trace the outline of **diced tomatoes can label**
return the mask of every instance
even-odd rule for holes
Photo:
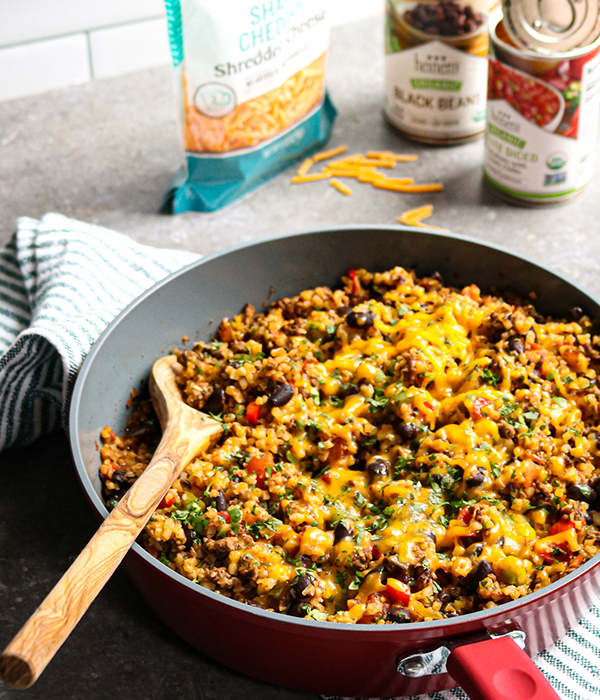
[[[421,141],[433,143],[457,143],[483,134],[486,107],[488,34],[487,22],[490,3],[480,0],[467,4],[446,0],[439,2],[414,3],[403,0],[389,0],[386,4],[386,22],[385,59],[386,93],[385,113],[388,120],[408,136]]]
[[[600,105],[600,42],[562,54],[541,54],[516,48],[503,28],[501,12],[491,17],[487,115],[485,139],[484,174],[489,183],[511,200],[519,203],[544,204],[570,199],[581,192],[593,177]]]

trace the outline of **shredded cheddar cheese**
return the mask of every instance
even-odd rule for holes
[[[340,147],[316,154],[302,163],[291,183],[295,184],[339,177],[355,179],[363,183],[370,183],[374,188],[406,193],[420,193],[441,191],[443,187],[442,183],[420,184],[415,184],[412,178],[392,178],[376,170],[376,168],[393,169],[399,162],[410,162],[416,160],[418,156],[396,154],[389,152],[369,152],[366,157],[362,154],[353,154],[342,159],[330,161],[320,173],[309,173],[312,166],[316,163],[327,160],[346,151],[348,146]],[[352,194],[351,189],[335,178],[330,184],[344,194],[348,195]]]

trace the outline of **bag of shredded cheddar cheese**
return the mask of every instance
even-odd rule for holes
[[[192,210],[213,211],[237,199],[288,167],[298,159],[322,146],[328,139],[336,112],[325,91],[325,71],[329,39],[328,0],[166,0],[169,34],[175,72],[186,161],[186,166],[177,176],[168,195],[168,206],[175,213]]]

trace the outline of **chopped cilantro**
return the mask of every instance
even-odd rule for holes
[[[372,398],[367,398],[366,400],[369,405],[369,409],[372,414],[374,414],[378,412],[382,409],[389,403],[390,399],[385,397],[383,389],[376,389]]]
[[[265,355],[263,352],[259,352],[252,354],[240,354],[231,359],[230,362],[236,362],[242,364],[249,363],[253,363],[260,360],[264,359]]]
[[[355,495],[354,502],[357,507],[360,508],[366,504],[368,500],[364,497],[360,491],[357,491]]]
[[[500,383],[502,379],[501,375],[495,374],[487,367],[482,370],[481,375],[481,379],[487,384],[492,386],[496,386]]]

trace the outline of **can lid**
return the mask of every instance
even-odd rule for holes
[[[591,44],[600,34],[600,0],[502,0],[504,25],[511,39],[520,47],[543,53],[564,52]]]

